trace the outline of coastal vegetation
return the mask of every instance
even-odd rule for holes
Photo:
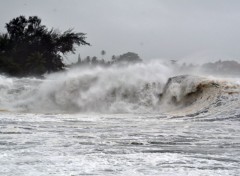
[[[8,23],[6,25],[7,33],[0,33],[0,73],[18,77],[29,76],[41,76],[47,73],[61,71],[68,67],[83,65],[86,66],[92,66],[96,65],[107,66],[117,63],[119,64],[140,62],[142,61],[137,53],[129,52],[119,56],[112,56],[112,60],[107,61],[103,59],[106,53],[105,49],[101,51],[102,58],[98,59],[95,55],[94,57],[87,56],[83,61],[79,55],[77,64],[67,65],[64,62],[64,56],[68,53],[75,53],[76,46],[91,45],[86,40],[86,33],[76,33],[71,29],[68,30],[62,33],[55,29],[49,29],[44,25],[42,25],[40,17],[35,16],[31,16],[27,18],[23,15],[13,19]]]
[[[5,26],[7,33],[0,33],[0,74],[5,74],[11,76],[23,77],[24,76],[33,76],[40,77],[47,73],[55,72],[64,70],[68,68],[85,66],[90,67],[99,66],[108,67],[116,64],[122,66],[130,64],[142,62],[142,60],[137,53],[129,52],[119,55],[112,55],[110,59],[106,57],[107,51],[103,50],[98,54],[101,54],[101,58],[94,56],[87,56],[82,59],[79,53],[77,61],[78,62],[68,65],[63,61],[67,53],[75,53],[77,46],[91,45],[86,40],[86,33],[77,33],[70,29],[60,33],[59,30],[53,29],[49,29],[41,23],[41,19],[36,16],[31,16],[27,18],[24,16],[20,16],[13,19]],[[214,63],[206,63],[202,65],[186,64],[179,64],[177,60],[171,60],[168,66],[172,67],[180,73],[191,72],[196,72],[196,69],[208,74],[231,75],[240,76],[240,64],[236,61],[222,61],[220,60]]]
[[[113,55],[111,58],[112,59],[100,59],[95,56],[91,57],[92,56],[87,56],[87,57],[83,59],[80,57],[80,53],[78,56],[78,60],[77,62],[70,65],[68,66],[71,67],[88,66],[106,66],[104,67],[115,65],[125,65],[137,63],[142,62],[142,60],[139,56],[139,55],[133,52],[128,52],[118,56]],[[104,56],[106,52],[103,49],[101,52],[102,57],[103,56]]]
[[[0,72],[13,76],[40,76],[45,73],[49,73],[63,70],[65,66],[63,59],[64,55],[70,52],[74,53],[76,46],[85,45],[90,45],[86,40],[86,33],[76,33],[70,29],[62,33],[56,30],[52,29],[48,30],[46,26],[41,24],[41,19],[36,16],[31,16],[27,18],[23,16],[18,17],[13,19],[8,23],[6,25],[7,33],[0,34]]]

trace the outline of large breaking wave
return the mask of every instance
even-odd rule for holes
[[[238,118],[240,113],[239,109],[240,105],[240,86],[238,80],[234,79],[224,79],[210,78],[195,76],[185,75],[183,76],[178,76],[169,78],[163,91],[161,99],[162,105],[163,106],[165,105],[166,109],[171,115],[180,116],[188,116],[192,117],[197,116],[206,117],[211,119],[212,117],[220,119],[229,118]]]
[[[239,101],[239,83],[235,80],[226,80],[196,76],[185,75],[177,77],[173,70],[157,62],[145,64],[138,64],[122,67],[100,68],[102,67],[72,69],[65,72],[46,76],[46,79],[24,78],[19,79],[0,76],[0,110],[5,111],[30,112],[37,113],[72,113],[87,112],[120,113],[140,113],[159,112],[179,116],[192,116],[216,113],[221,112],[221,114],[228,113],[236,113],[240,104]]]

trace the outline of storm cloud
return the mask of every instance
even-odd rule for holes
[[[106,51],[106,58],[112,55],[118,55],[130,51],[138,53],[144,60],[153,59],[175,59],[202,62],[200,61],[223,59],[240,59],[240,1],[236,0],[138,0],[45,0],[41,1],[33,0],[9,0],[11,1],[0,0],[1,4],[0,9],[0,31],[5,32],[4,25],[13,18],[22,15],[28,16],[37,15],[42,19],[42,23],[50,28],[52,27],[63,31],[70,28],[74,28],[74,31],[87,33],[87,40],[92,46],[85,46],[78,48],[77,53],[80,53],[82,57],[91,56],[100,56],[101,49]],[[73,62],[75,56],[69,56]]]

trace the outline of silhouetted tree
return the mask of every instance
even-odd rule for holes
[[[107,51],[103,50],[102,49],[101,54],[103,58],[104,56],[106,53],[106,52]]]
[[[92,56],[92,62],[90,62],[94,65],[96,65],[98,63],[97,58],[95,55],[93,58]]]
[[[127,52],[129,53],[126,53],[122,55],[119,56],[116,60],[117,63],[121,62],[130,63],[134,63],[141,62],[142,60],[138,55],[138,54],[131,52]]]
[[[89,64],[90,64],[91,61],[90,56],[87,56],[84,62],[84,63]]]
[[[114,54],[112,57],[112,62],[115,62],[116,58],[116,56]]]
[[[41,24],[41,19],[36,16],[30,16],[27,20],[24,16],[20,16],[13,19],[8,23],[6,24],[7,34],[0,34],[0,63],[4,63],[0,65],[0,71],[5,72],[12,75],[18,76],[37,75],[41,75],[47,72],[52,72],[56,71],[63,70],[65,65],[64,65],[62,56],[70,52],[74,53],[75,49],[75,45],[90,45],[85,40],[85,33],[75,33],[70,29],[62,33],[56,31],[52,29],[48,30],[45,26]]]
[[[78,58],[77,64],[81,64],[82,61],[79,53]]]

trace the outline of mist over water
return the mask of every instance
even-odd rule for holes
[[[141,63],[132,65],[106,67],[87,67],[73,68],[61,73],[57,73],[48,75],[44,79],[28,78],[12,78],[4,76],[0,77],[1,94],[0,103],[2,112],[3,111],[42,113],[111,113],[161,113],[178,109],[183,112],[187,108],[192,109],[187,113],[195,113],[204,109],[218,101],[221,97],[225,96],[230,99],[236,95],[226,91],[239,92],[238,79],[221,79],[212,77],[200,76],[205,74],[196,71],[194,76],[189,76],[194,74],[189,71],[185,71],[185,76],[177,76],[178,74],[175,67],[156,62]]]
[[[154,62],[154,63],[130,65],[125,67],[117,67],[104,68],[100,67],[92,68],[77,68],[66,71],[66,72],[49,75],[44,80],[32,79],[26,79],[24,78],[15,80],[11,78],[4,79],[3,76],[1,82],[2,86],[1,93],[6,95],[1,102],[2,106],[7,110],[14,109],[22,111],[39,112],[136,112],[145,112],[148,110],[153,110],[157,104],[158,100],[157,97],[161,92],[168,78],[173,73],[170,69],[158,62]]]

